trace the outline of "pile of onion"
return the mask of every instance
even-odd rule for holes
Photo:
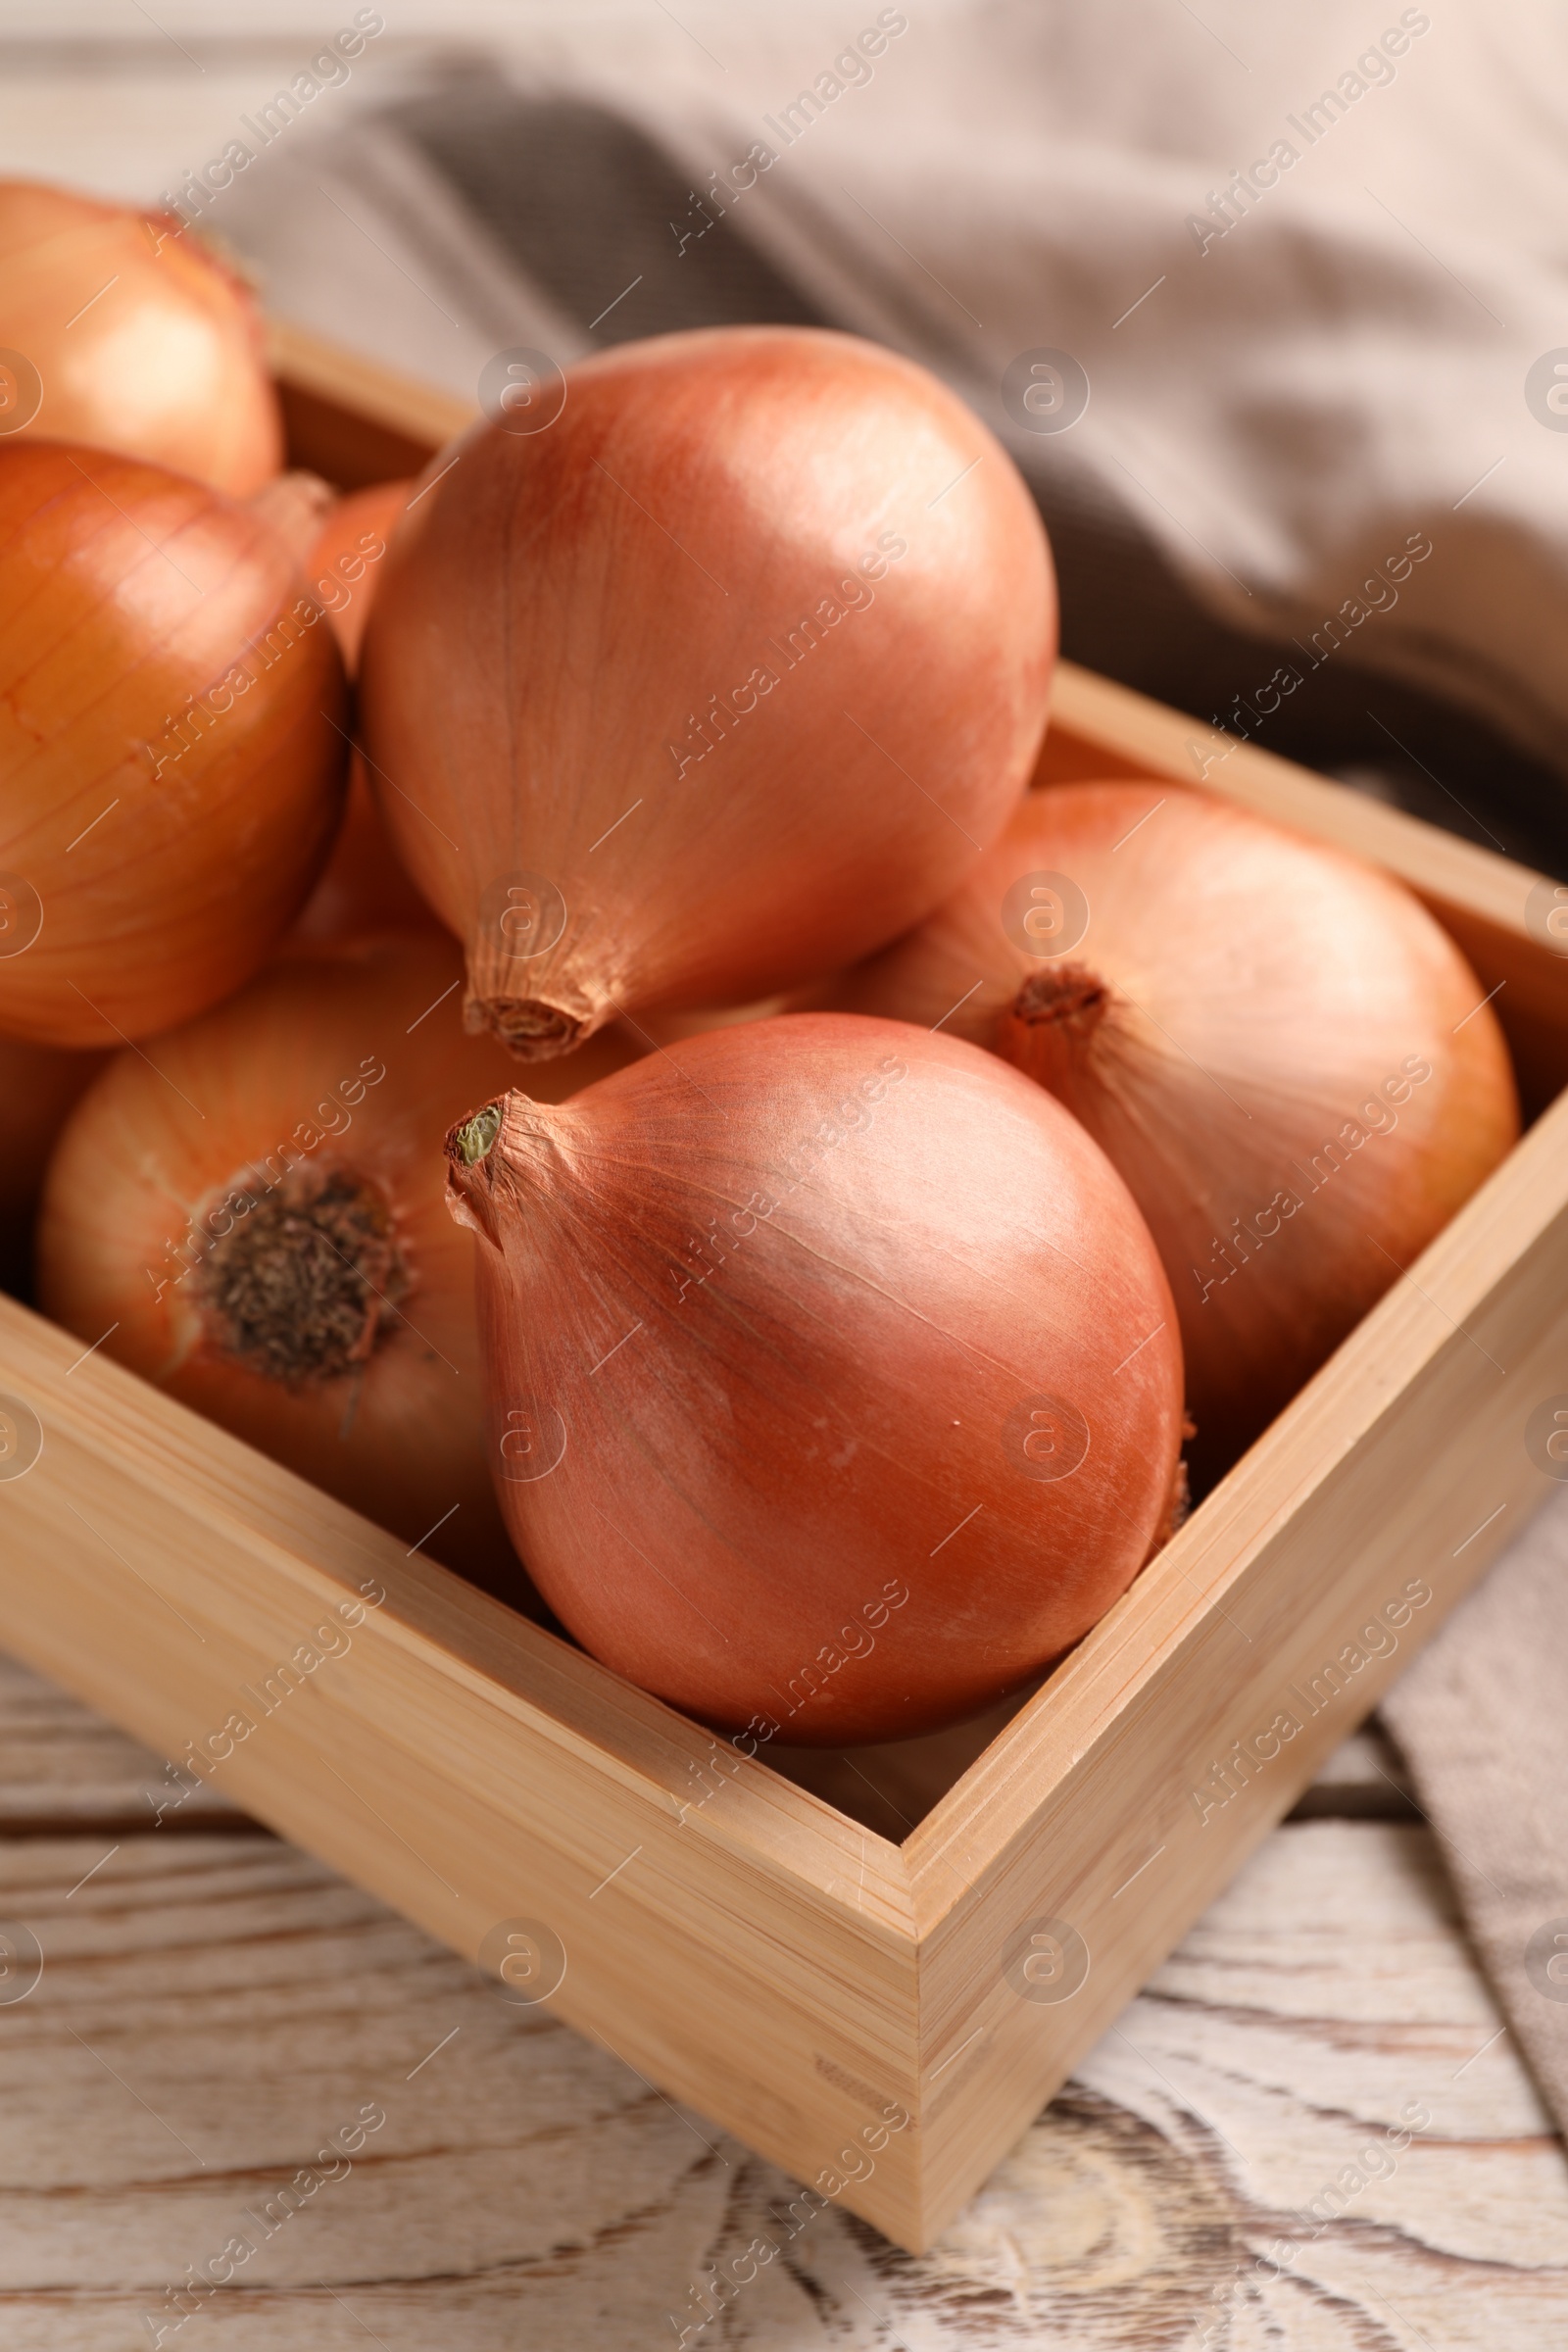
[[[260,514],[180,474],[84,447],[24,441],[0,444],[0,1032],[67,1047],[116,1045],[187,1018],[226,997],[257,968],[309,894],[338,825],[346,759],[346,687],[336,644],[284,541]]]
[[[118,207],[34,182],[0,181],[0,430],[87,444],[177,468],[236,497],[246,497],[281,466],[282,433],[277,398],[266,368],[261,324],[248,287],[171,216]]]
[[[1028,1684],[1102,1618],[1181,1520],[1192,1411],[1206,1483],[1277,1414],[1511,1147],[1519,1112],[1499,1027],[1463,956],[1399,883],[1204,793],[1143,782],[1066,784],[1029,795],[1055,657],[1055,584],[1039,516],[1008,456],[947,387],[904,358],[838,333],[760,326],[672,335],[597,356],[401,480],[340,498],[315,475],[282,472],[279,420],[248,291],[172,220],[0,182],[0,1210],[21,1230],[54,1131],[35,1257],[39,1303],[81,1339],[521,1608],[551,1608],[589,1651],[664,1699],[754,1743],[889,1741],[956,1723]]]
[[[671,335],[597,357],[572,370],[563,406],[534,432],[482,422],[450,452],[397,533],[363,647],[364,734],[375,791],[403,861],[468,954],[468,1017],[529,1060],[566,1052],[620,1011],[755,1001],[864,955],[916,920],[953,889],[1004,823],[1029,773],[1044,725],[1055,632],[1054,585],[1044,532],[1017,470],[972,413],[924,370],[891,353],[825,331],[755,327]]]
[[[556,1107],[514,1092],[476,1112],[448,1139],[452,1212],[476,1230],[490,1448],[509,1527],[542,1592],[587,1648],[655,1692],[718,1726],[810,1743],[893,1739],[958,1719],[1038,1671],[1104,1614],[1168,1529],[1177,1500],[1183,1393],[1173,1307],[1153,1246],[1125,1187],[1086,1132],[1038,1089],[968,1045],[888,1023],[826,1013],[731,1026],[652,1055]]]
[[[1126,1180],[1158,1245],[1179,1311],[1200,1470],[1222,1468],[1272,1419],[1507,1152],[1518,1133],[1518,1104],[1506,1049],[1484,990],[1449,938],[1398,881],[1216,798],[1164,783],[1085,782],[1032,794],[960,891],[923,925],[834,989],[834,1003],[972,1039],[1049,1088],[1104,1150]]]
[[[289,934],[289,944],[318,945],[377,928],[446,932],[399,859],[372,796],[362,751],[351,753],[347,807],[333,851],[316,888]],[[413,481],[397,480],[352,494],[335,503],[315,535],[306,560],[306,577],[329,616],[349,674],[355,673],[366,622],[391,538],[415,489]]]
[[[442,1140],[455,1115],[511,1066],[494,1042],[464,1036],[459,1015],[461,956],[451,940],[389,938],[282,961],[228,1004],[109,1065],[71,1117],[51,1166],[37,1240],[40,1303],[70,1330],[398,1534],[513,1597],[525,1597],[498,1513],[482,1444],[470,1244],[444,1212]],[[610,1039],[563,1076],[563,1087],[613,1069],[628,1050]]]

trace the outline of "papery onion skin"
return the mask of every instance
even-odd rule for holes
[[[494,1042],[465,1037],[458,1014],[461,955],[449,939],[389,937],[276,964],[229,1004],[112,1063],[72,1116],[51,1163],[37,1248],[43,1308],[73,1332],[388,1528],[522,1604],[530,1603],[494,1501],[482,1441],[470,1245],[444,1210],[441,1139],[466,1099],[508,1067]],[[389,1215],[388,1248],[328,1302],[335,1313],[358,1298],[376,1336],[354,1369],[309,1369],[307,1318],[298,1317],[299,1369],[292,1380],[256,1347],[235,1348],[221,1309],[247,1269],[233,1258],[287,1197],[309,1216],[326,1180]],[[614,1068],[627,1050],[608,1039],[581,1074]],[[339,1222],[318,1249],[329,1278],[345,1236]],[[241,1215],[234,1193],[254,1201]]]
[[[282,466],[283,436],[276,393],[267,372],[260,318],[249,291],[234,273],[172,216],[118,207],[40,183],[0,180],[0,346],[20,352],[41,380],[41,403],[21,432],[38,438],[78,441],[185,471],[237,499],[247,497]]]
[[[68,1113],[107,1059],[103,1054],[71,1053],[0,1037],[0,1288],[20,1290],[27,1280],[32,1219],[50,1153]]]
[[[386,550],[416,487],[414,479],[396,479],[348,494],[334,505],[316,537],[306,567],[309,584],[328,612],[350,675],[356,671],[363,635],[382,570]]]
[[[313,552],[340,502],[330,483],[307,468],[293,468],[269,480],[245,502],[252,513],[259,516],[285,544],[301,571],[310,569]]]
[[[333,851],[310,900],[291,928],[287,946],[323,944],[382,927],[448,934],[399,859],[370,790],[363,755],[357,747],[351,755],[348,802]],[[314,544],[306,569],[309,585],[328,612],[347,669],[352,676],[386,548],[416,487],[412,481],[395,480],[347,496],[336,504]]]
[[[754,1002],[861,955],[913,921],[956,884],[1015,803],[1038,748],[1055,649],[1055,590],[1043,529],[1013,464],[972,413],[913,363],[844,335],[751,326],[671,335],[599,356],[570,371],[560,416],[531,435],[482,423],[444,455],[389,557],[363,652],[363,733],[386,819],[410,871],[468,951],[468,1016],[530,1060],[567,1051],[619,1010]]]
[[[553,1109],[514,1092],[464,1121],[448,1140],[452,1210],[480,1232],[479,1303],[493,1461],[509,1524],[551,1606],[590,1651],[649,1690],[719,1727],[808,1744],[902,1738],[968,1715],[1067,1648],[1124,1591],[1164,1530],[1178,1469],[1182,1391],[1174,1309],[1152,1244],[1124,1187],[1086,1134],[1039,1090],[964,1043],[832,1013],[760,1021],[683,1041]]]
[[[1396,879],[1217,798],[1162,781],[1064,783],[1031,795],[959,892],[915,931],[836,986],[834,1002],[862,1011],[926,1022],[989,1047],[1049,1087],[1101,1144],[1125,1177],[1158,1243],[1180,1313],[1200,1477],[1221,1471],[1260,1433],[1505,1154],[1518,1134],[1518,1102],[1506,1048],[1483,987],[1440,925]],[[1087,926],[1061,954],[1041,953],[1081,919],[1062,876],[1087,900]]]
[[[357,749],[351,754],[348,795],[342,821],[329,857],[311,895],[280,946],[280,954],[309,950],[384,929],[426,933],[445,939],[451,936],[409,877],[391,842],[368,784],[362,757]]]
[[[345,677],[333,638],[281,543],[257,515],[187,477],[96,450],[40,442],[0,443],[0,1032],[68,1047],[117,1045],[189,1017],[227,995],[257,968],[308,895],[338,824],[347,756]]]

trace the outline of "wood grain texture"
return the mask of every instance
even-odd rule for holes
[[[1009,2138],[1148,1975],[1389,1680],[1549,1487],[1525,1450],[1525,1425],[1539,1399],[1568,1387],[1568,1327],[1526,1304],[1568,1293],[1568,1098],[1541,1119],[1508,1162],[1425,1253],[1416,1283],[1396,1286],[1131,1589],[904,1843],[921,1934],[921,2061],[927,2151],[922,2188],[934,2226],[986,2178],[986,2142]],[[1005,1970],[1010,1937],[1025,1922],[1067,1921],[1091,1955],[1084,1988],[1052,2006],[1021,2000]],[[1321,1673],[1413,1576],[1432,1596],[1353,1677]],[[1214,1778],[1236,1742],[1255,1740],[1285,1708],[1295,1730],[1238,1767],[1232,1791]],[[1517,1212],[1539,1184],[1539,1218]],[[1322,1704],[1302,1695],[1321,1677]]]
[[[278,381],[291,463],[312,469],[345,491],[419,472],[434,451],[465,429],[477,413],[475,407],[416,379],[408,378],[288,321],[268,321],[269,358]]]
[[[1568,2169],[1467,1952],[1427,1830],[1389,1822],[1315,1820],[1277,1831],[925,2256],[908,2257],[839,2207],[801,2222],[796,2183],[541,2008],[518,2009],[460,1959],[316,1862],[263,1836],[119,1834],[120,1788],[141,1786],[157,1762],[21,1668],[0,1673],[0,1771],[31,1748],[36,1802],[62,1816],[97,1775],[114,1819],[68,1838],[0,1838],[0,1918],[28,1925],[45,1950],[44,1976],[25,2001],[0,2005],[0,2337],[9,2352],[127,2352],[130,2345],[226,2343],[250,2352],[328,2352],[378,2341],[389,2352],[637,2352],[685,2340],[738,2351],[1100,2352],[1128,2345],[1316,2352],[1475,2352],[1555,2346],[1568,2328]],[[236,2238],[254,2247],[220,2290],[172,2303],[168,2292]],[[1358,1789],[1382,1779],[1388,1752],[1371,1734],[1337,1761],[1338,1783]],[[368,2106],[386,2116],[341,2171],[322,2145]],[[757,2238],[778,2247],[705,2327],[696,2324]],[[1429,2121],[1391,2150],[1413,2103]],[[33,1733],[46,1721],[54,1767],[42,1767]]]

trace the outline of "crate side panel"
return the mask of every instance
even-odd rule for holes
[[[45,1448],[24,1476],[0,1481],[0,1639],[150,1743],[173,1766],[147,1793],[150,1831],[185,1788],[207,1780],[467,1956],[498,1958],[494,1933],[509,1921],[542,1922],[566,1959],[554,2006],[659,2085],[808,2180],[866,2127],[870,2100],[913,2112],[914,1950],[899,1851],[721,1744],[427,1562],[406,1560],[391,1540],[111,1364],[68,1365],[77,1345],[9,1304],[0,1310],[0,1388],[37,1411]],[[844,2198],[896,2234],[906,2234],[914,2209],[915,2132],[893,2134],[874,2171]],[[266,1528],[276,1495],[318,1535],[327,1568]],[[481,1663],[487,1630],[514,1669],[487,1676]]]
[[[1126,1690],[1120,1704],[1105,1694],[1098,1728],[1079,1737],[1058,1714],[1055,1766],[1034,1757],[1033,1817],[999,1854],[950,1835],[916,1870],[926,1900],[940,1912],[922,1936],[920,1985],[926,2173],[922,2230],[928,2241],[1290,1805],[1317,1769],[1551,1489],[1525,1446],[1526,1424],[1542,1399],[1568,1392],[1568,1211],[1561,1213],[1411,1379],[1391,1382],[1380,1412],[1350,1451],[1285,1509],[1223,1591],[1189,1608],[1187,1629],[1150,1672],[1146,1642],[1124,1644]],[[1048,1923],[1066,1921],[1088,1950],[1088,1975],[1065,1998],[1049,1998],[1074,1976],[1079,1955]],[[1031,1922],[1043,1936],[1030,1980],[1025,1971]],[[964,1883],[961,1899],[944,1899],[943,1878]]]

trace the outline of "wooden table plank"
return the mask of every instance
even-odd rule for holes
[[[143,1832],[160,1825],[166,1832],[190,1826],[239,1828],[247,1822],[218,1786],[175,1771],[137,1742],[20,1663],[0,1655],[0,1833],[65,1831],[79,1825]]]
[[[389,2352],[640,2352],[679,2341],[740,2352],[965,2352],[1038,2345],[1082,2352],[1117,2345],[1458,2352],[1557,2345],[1568,2332],[1568,2168],[1464,1944],[1429,1831],[1405,1819],[1310,1819],[1286,1825],[1207,1915],[930,2254],[910,2259],[836,2209],[791,2221],[792,2182],[539,2009],[517,2009],[473,1971],[318,1864],[258,1832],[127,1828],[155,1762],[18,1669],[0,1677],[0,1779],[21,1771],[0,1817],[0,1915],[31,1927],[46,1954],[41,1982],[0,2015],[0,2339],[11,2352],[98,2352],[220,2340],[242,2352],[323,2352],[378,2341]],[[252,2247],[221,2290],[176,2302],[168,2292],[234,2240]],[[760,2238],[778,2248],[702,2328],[713,2279]],[[1374,1737],[1340,1768],[1352,1798],[1398,1767]],[[357,2120],[375,2125],[348,2154],[322,2157],[329,2137]],[[77,1835],[41,1834],[76,1805]]]

